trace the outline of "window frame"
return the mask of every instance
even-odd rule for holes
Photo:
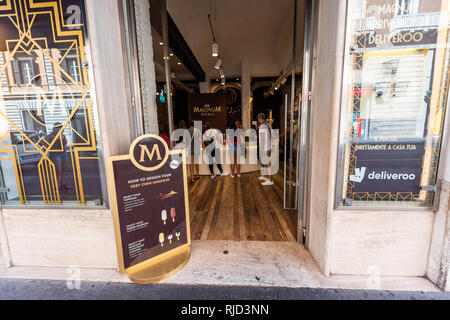
[[[346,0],[346,12],[345,33],[345,41],[343,53],[343,66],[340,78],[341,83],[340,87],[339,118],[339,130],[337,138],[338,147],[337,150],[337,164],[335,177],[334,204],[334,210],[339,211],[394,211],[436,211],[439,204],[440,194],[440,181],[442,180],[444,168],[441,165],[444,157],[447,155],[442,151],[446,151],[442,147],[450,143],[449,133],[450,134],[449,124],[450,118],[450,99],[447,99],[446,113],[444,117],[443,128],[440,141],[441,147],[441,151],[439,157],[436,174],[436,189],[434,192],[432,204],[425,206],[413,206],[409,205],[387,206],[382,204],[378,205],[374,204],[369,206],[353,205],[346,206],[342,202],[342,195],[344,184],[343,178],[344,176],[344,162],[343,157],[347,149],[345,137],[347,127],[346,124],[347,117],[345,113],[345,107],[348,101],[344,93],[350,86],[349,83],[352,70],[349,62],[354,57],[350,54],[354,49],[351,39],[353,22],[352,7],[351,5],[353,0]],[[419,3],[417,0],[416,7],[418,8]]]
[[[87,212],[95,210],[99,211],[110,210],[109,192],[108,188],[106,170],[106,158],[104,150],[103,141],[102,127],[100,123],[100,114],[97,97],[95,80],[93,66],[93,58],[91,50],[89,27],[89,20],[85,11],[87,10],[83,2],[84,17],[85,21],[84,26],[77,28],[82,30],[86,61],[86,65],[79,63],[81,62],[78,58],[77,62],[81,77],[84,69],[87,68],[87,75],[90,83],[89,96],[92,100],[92,104],[96,107],[91,111],[96,118],[95,122],[99,125],[95,129],[95,138],[97,142],[98,166],[101,191],[102,203],[98,205],[94,205],[88,204],[93,201],[86,201],[86,205],[81,205],[71,201],[59,204],[45,204],[38,201],[29,204],[11,203],[4,203],[3,199],[7,197],[4,193],[0,193],[0,210],[62,210],[74,210]],[[2,166],[0,166],[0,188],[4,188],[4,175]],[[24,86],[24,84],[13,83],[17,87]],[[33,59],[32,63],[35,64],[35,60]],[[15,80],[14,73],[12,78]],[[53,65],[52,72],[54,76]],[[20,114],[21,120],[23,115]],[[20,58],[13,60],[19,60]],[[72,57],[77,58],[77,56]]]

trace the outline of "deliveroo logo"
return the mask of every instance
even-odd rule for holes
[[[355,174],[350,176],[349,179],[350,181],[358,183],[361,183],[365,177],[366,172],[367,168],[365,167],[361,167],[363,168],[356,168],[355,170]]]
[[[371,171],[367,176],[367,180],[377,180],[400,181],[414,181],[416,178],[416,174],[412,173],[392,173],[385,171]],[[350,176],[349,179],[351,182],[360,183],[365,179],[366,175],[367,167],[362,167],[355,169],[355,174]]]

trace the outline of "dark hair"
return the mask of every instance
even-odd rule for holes
[[[193,127],[195,124],[194,120],[190,120],[192,119],[188,120],[188,125],[189,127]]]
[[[179,123],[179,128],[181,128],[186,129],[187,127],[186,122],[184,120],[180,120]]]
[[[211,121],[207,121],[206,120],[205,125],[206,130],[208,130],[212,128],[212,124]]]
[[[53,126],[52,132],[55,133],[57,133],[62,125],[63,124],[59,122],[55,122]]]

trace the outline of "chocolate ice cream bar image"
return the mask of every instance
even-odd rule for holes
[[[169,234],[167,238],[168,238],[170,245],[172,243],[173,235],[171,234]]]
[[[167,222],[167,211],[165,210],[163,210],[161,214],[161,218],[164,224],[165,226]]]
[[[159,241],[161,245],[161,247],[164,247],[164,243],[165,239],[164,233],[160,233],[159,236]]]
[[[174,222],[175,222],[176,212],[175,208],[171,208],[171,214],[170,212],[172,220]]]

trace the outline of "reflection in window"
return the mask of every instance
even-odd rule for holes
[[[440,19],[443,12],[448,13],[448,3],[441,0],[383,0],[371,1],[351,0],[350,11],[357,14],[349,16],[353,19],[347,40],[355,49],[347,58],[346,92],[352,93],[344,97],[342,108],[342,126],[341,143],[343,147],[340,158],[341,183],[338,187],[338,205],[355,206],[431,206],[434,197],[433,186],[435,185],[442,137],[442,127],[447,107],[449,66],[450,62],[448,25]],[[370,23],[363,22],[360,12],[366,8],[370,13]]]
[[[98,206],[103,204],[102,180],[100,175],[101,155],[98,151],[99,142],[96,107],[90,95],[90,83],[86,73],[81,72],[81,66],[86,59],[83,29],[78,24],[74,26],[68,21],[70,17],[60,15],[68,11],[68,6],[83,8],[83,1],[79,0],[68,1],[56,0],[44,2],[26,8],[20,4],[23,0],[11,0],[18,12],[2,12],[8,8],[0,7],[0,24],[2,28],[0,39],[0,81],[2,95],[0,105],[0,187],[7,191],[0,195],[1,205],[36,205],[40,206],[57,205],[75,206],[80,205]],[[21,37],[25,26],[21,25],[27,13],[34,18],[26,28],[29,32],[25,37]],[[59,16],[60,25],[56,26],[54,16]]]
[[[419,0],[397,0],[397,7],[396,14],[399,15],[406,15],[417,14],[419,4]]]
[[[76,83],[80,83],[81,78],[80,74],[80,70],[78,62],[78,57],[76,56],[74,51],[70,51],[62,61],[61,59],[61,68],[66,72],[61,72],[61,78],[67,83],[75,82]],[[67,73],[70,77],[70,78],[66,75]]]
[[[28,55],[24,53],[17,53],[14,58],[11,62],[10,68],[12,69],[13,76],[10,80],[10,85],[38,85],[41,83],[39,65],[35,62],[37,58],[33,51],[32,55]]]

